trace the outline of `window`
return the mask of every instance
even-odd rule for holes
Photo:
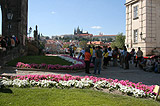
[[[135,6],[134,9],[134,14],[133,19],[138,19],[138,6]]]
[[[134,30],[134,43],[137,43],[138,41],[138,29]]]

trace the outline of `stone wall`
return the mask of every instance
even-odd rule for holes
[[[10,50],[8,50],[5,52],[0,51],[0,60],[1,58],[0,62],[0,66],[3,66],[8,62],[16,58],[21,57],[27,55],[27,53],[25,49],[27,48],[23,47],[23,50],[21,46],[20,48],[20,45],[16,47]]]
[[[8,52],[4,55],[0,50],[0,66],[4,65],[4,64],[13,59],[24,55],[27,55],[27,47],[23,42],[27,36],[28,14],[28,0],[0,0],[0,3],[2,11],[2,36],[10,36],[15,35],[18,39],[20,43],[19,45],[11,50],[7,51]],[[12,20],[8,20],[7,15],[7,14],[9,11],[14,14]],[[9,29],[9,25],[10,23],[11,27]]]

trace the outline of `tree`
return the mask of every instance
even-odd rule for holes
[[[87,41],[81,41],[79,44],[81,48],[85,47],[83,48],[87,47]]]
[[[111,43],[111,48],[115,48],[116,47],[116,43],[114,42]]]
[[[119,48],[123,48],[123,47],[125,44],[125,35],[124,37],[123,33],[119,33],[121,34],[118,34],[118,37],[117,35],[115,41],[111,43],[111,47],[114,48],[115,46]]]

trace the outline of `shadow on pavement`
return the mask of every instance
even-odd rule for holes
[[[0,88],[0,93],[13,93],[11,89],[5,88]]]
[[[0,70],[0,74],[7,73],[17,74],[16,73],[15,68],[13,67],[1,67]]]

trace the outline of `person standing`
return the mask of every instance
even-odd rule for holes
[[[15,46],[17,46],[16,37],[15,35],[12,35],[13,40],[14,38]]]
[[[102,53],[101,48],[102,47],[98,46],[98,50],[96,50],[96,54],[95,52],[96,58],[94,70],[94,73],[92,74],[96,74],[97,70],[97,66],[98,68],[98,73],[99,75],[101,71],[102,57]]]
[[[13,38],[11,36],[11,48],[14,48],[15,46],[15,42]]]
[[[93,53],[92,58],[92,62],[95,66],[95,61],[96,57],[95,54],[96,50],[95,52],[95,47],[93,45]]]
[[[123,65],[123,52],[122,48],[119,48],[119,52],[120,54],[119,55],[120,67],[123,67],[122,63]]]
[[[90,51],[91,56],[90,63],[92,61],[93,49],[90,45],[88,47]]]
[[[0,42],[2,49],[3,53],[2,51],[2,56],[5,56],[7,54],[6,49],[7,45],[6,41],[4,37],[2,37]]]
[[[86,48],[85,53],[84,57],[85,56],[84,62],[85,60],[85,73],[90,74],[89,70],[90,66],[90,62],[91,56],[89,48]]]
[[[113,66],[117,66],[117,57],[119,53],[118,54],[118,49],[119,48],[115,47],[112,54],[113,60]]]
[[[75,46],[73,46],[73,57],[76,57],[76,51],[77,47]]]
[[[83,57],[81,59],[85,60],[84,59],[85,52],[84,48],[84,46],[80,52],[78,59],[80,59],[81,55]]]
[[[111,67],[110,63],[112,56],[112,52],[113,54],[111,47],[109,47],[108,50],[108,60],[107,58],[108,62],[108,66],[109,64]]]
[[[136,54],[134,47],[130,53],[131,55],[131,62],[133,65],[135,60]]]
[[[103,54],[104,57],[103,61],[103,65],[106,67],[108,64],[107,57],[108,59],[108,54],[109,54],[107,49],[106,47]]]
[[[124,51],[123,56],[124,54],[125,67],[124,69],[129,69],[129,55],[131,55],[127,52],[127,48],[124,48],[124,49],[123,53]]]
[[[70,56],[73,57],[73,49],[72,44],[69,48]]]
[[[138,65],[141,60],[143,56],[143,52],[142,52],[140,47],[138,47],[138,50],[136,54],[137,54],[137,59],[135,67],[137,67],[137,63]]]

